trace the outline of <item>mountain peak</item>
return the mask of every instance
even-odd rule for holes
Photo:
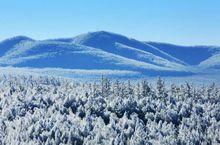
[[[4,54],[16,45],[24,41],[34,41],[34,40],[28,37],[24,36],[17,36],[10,38],[2,41],[1,43],[0,41],[0,56],[2,56]]]
[[[98,38],[96,37],[102,38],[104,37],[105,38],[107,37],[113,39],[125,38],[123,39],[128,38],[124,36],[116,33],[105,31],[97,31],[95,32],[90,32],[76,36],[75,38],[95,38],[93,37]]]
[[[103,31],[90,32],[86,34],[91,35],[105,35],[118,36],[122,36],[122,35],[115,33],[107,31],[101,30]],[[125,37],[124,35],[123,37]]]
[[[101,44],[105,45],[104,44],[108,45],[114,43],[112,42],[121,41],[127,41],[130,39],[122,35],[110,32],[104,31],[98,31],[94,32],[90,32],[83,34],[77,36],[73,38],[73,42],[75,43],[82,44],[93,44],[89,46],[96,46],[96,44],[100,44],[103,45]]]
[[[33,41],[33,39],[22,35],[17,35],[19,36],[15,36],[11,38],[4,40],[2,41],[4,42],[9,41],[13,41],[18,42],[27,40],[32,41]]]

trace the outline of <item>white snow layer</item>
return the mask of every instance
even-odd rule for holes
[[[164,144],[170,145],[179,144],[220,144],[220,88],[214,85],[199,87],[195,87],[189,84],[165,86],[163,80],[159,79],[154,88],[145,81],[138,82],[134,84],[127,82],[111,81],[107,79],[103,78],[100,83],[78,83],[71,80],[63,79],[57,79],[50,77],[24,76],[0,75],[0,144],[4,145],[11,144],[44,144],[48,145],[59,144],[84,144],[88,145],[101,144],[107,145],[111,144],[116,145],[129,144],[127,145]]]

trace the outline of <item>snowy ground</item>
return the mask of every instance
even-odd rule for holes
[[[10,74],[15,75],[13,74],[21,75],[25,75],[44,76],[50,76],[66,78],[71,78],[79,80],[85,79],[83,80],[96,80],[101,78],[101,76],[105,76],[109,78],[122,78],[126,79],[131,78],[139,78],[142,76],[139,72],[123,70],[97,70],[91,69],[93,70],[79,69],[70,69],[52,68],[40,68],[42,69],[34,68],[28,68],[10,67],[0,67],[0,74]]]
[[[20,75],[24,75],[45,76],[50,76],[62,78],[67,78],[85,82],[88,81],[99,81],[102,76],[113,79],[117,79],[125,81],[129,79],[130,81],[134,82],[145,79],[154,84],[156,81],[158,77],[155,77],[145,76],[140,73],[135,71],[119,70],[94,70],[72,69],[50,68],[40,68],[42,69],[34,68],[30,68],[8,67],[0,67],[0,74],[9,74],[13,75],[15,74]],[[186,83],[186,82],[195,84],[196,85],[206,85],[214,83],[220,85],[220,75],[219,77],[220,71],[218,70],[213,70],[211,71],[189,76],[177,77],[163,77],[167,84],[169,84],[169,85],[173,83],[178,84]]]
[[[154,87],[146,82],[142,81],[131,83],[127,82],[111,81],[104,79],[99,83],[85,83],[68,79],[56,79],[52,77],[28,76],[0,75],[0,144],[44,144],[48,145],[53,144],[104,144],[108,145],[111,144],[118,145],[127,144],[131,145],[150,144],[148,145],[157,144],[220,144],[220,88],[214,85],[210,85],[201,87],[196,87],[189,84],[165,86],[163,80],[158,80]]]

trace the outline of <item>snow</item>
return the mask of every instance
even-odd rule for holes
[[[176,68],[171,68],[163,66],[156,65],[149,63],[121,56],[121,55],[110,53],[97,48],[90,47],[77,44],[63,42],[51,41],[35,41],[33,42],[25,42],[17,45],[13,48],[6,52],[4,56],[0,57],[0,65],[3,66],[26,67],[44,68],[49,67],[55,68],[76,69],[114,69],[132,71],[138,71],[147,74],[152,75],[157,72],[163,71],[164,74],[168,73],[173,71],[183,73],[188,70],[186,70],[179,65],[179,70],[176,70]]]
[[[146,42],[146,44],[149,44],[156,47],[162,51],[163,51],[169,54],[186,63],[186,64],[193,65],[197,65],[203,61],[210,58],[211,57],[216,54],[219,54],[220,52],[220,47],[218,46],[183,46],[170,44],[166,43],[150,42]]]
[[[12,38],[8,39],[7,39],[1,42],[0,43],[0,56],[2,56],[8,51],[12,48],[16,46],[17,44],[27,41],[34,41],[33,39],[23,36],[19,36],[15,37]]]
[[[200,67],[205,68],[220,68],[220,53],[218,54],[216,54],[211,57],[210,58],[206,60],[201,62],[199,65]]]
[[[188,83],[176,85],[166,86],[163,80],[159,78],[155,87],[143,80],[135,83],[116,81],[112,81],[104,78],[99,82],[89,82],[85,83],[67,79],[59,79],[51,77],[17,75],[0,75],[0,144],[84,144],[126,144],[130,145],[143,144],[220,144],[220,97],[220,88],[214,84],[200,87],[194,86]]]
[[[117,51],[117,55],[119,52],[122,56],[124,55],[131,58],[135,58],[137,60],[143,61],[149,63],[156,64],[156,65],[169,67],[179,69],[183,68],[183,65],[181,64],[176,63],[172,62],[169,61],[160,57],[156,56],[151,53],[135,48],[119,43],[116,42],[115,44]]]
[[[168,54],[160,50],[155,47],[148,44],[146,44],[140,41],[117,34],[116,34],[109,32],[103,31],[99,31],[101,32],[96,32],[84,34],[77,36],[74,38],[73,39],[73,43],[79,44],[92,47],[99,48],[108,52],[114,53],[117,52],[117,48],[115,48],[115,43],[120,43],[126,45],[130,47],[137,48],[140,50],[145,51],[157,56],[168,60],[174,62],[182,63],[182,62]]]
[[[141,73],[133,71],[119,70],[99,70],[91,69],[93,70],[79,69],[70,69],[52,68],[40,68],[42,69],[36,68],[29,68],[11,67],[0,67],[0,75],[15,75],[13,74],[20,75],[25,75],[44,76],[50,76],[66,78],[82,79],[89,80],[95,80],[99,79],[103,76],[105,76],[109,78],[137,78],[141,78]]]
[[[109,32],[101,31],[84,34],[71,38],[62,38],[38,41],[24,36],[19,36],[0,42],[0,145],[13,144],[75,144],[79,145],[110,144],[122,145],[159,144],[220,144],[220,67],[220,47],[214,46],[181,46],[163,43],[149,42],[144,42]],[[164,76],[163,79],[154,76]]]
[[[166,43],[148,42],[143,42],[114,33],[104,31],[94,32],[84,34],[71,38],[61,38],[39,41],[23,36],[14,37],[10,39],[0,42],[0,67],[17,67],[24,68],[26,67],[39,69],[46,68],[62,69],[85,70],[89,72],[91,70],[112,70],[137,72],[146,77],[153,76],[180,77],[184,76],[186,77],[190,76],[193,77],[197,75],[202,77],[204,72],[209,72],[210,77],[213,70],[219,72],[220,67],[220,47],[216,46],[180,46]]]

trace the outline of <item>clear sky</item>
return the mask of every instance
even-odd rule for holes
[[[188,45],[198,45],[202,44],[209,45],[220,45],[220,0],[0,0],[0,40],[18,35],[23,35],[31,37],[35,39],[58,38],[63,37],[71,37],[83,33],[103,30],[118,33],[141,40],[150,41],[157,41]]]

